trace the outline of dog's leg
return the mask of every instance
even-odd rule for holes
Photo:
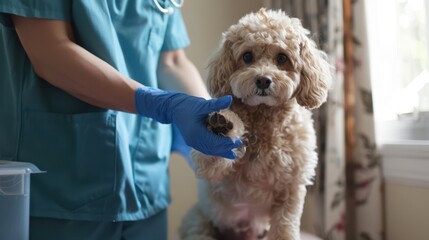
[[[194,162],[195,168],[195,172],[197,176],[203,178],[212,182],[218,182],[222,180],[226,176],[230,174],[233,170],[233,161],[224,159],[224,158],[206,155],[200,152],[194,150],[191,152],[191,156]]]
[[[194,161],[195,169],[197,176],[201,177],[208,180],[217,182],[222,180],[224,176],[229,175],[233,170],[233,165],[234,161],[220,157],[210,156],[194,150],[191,154],[191,156]],[[208,129],[217,134],[232,138],[233,139],[239,139],[244,135],[245,131],[243,123],[237,114],[229,110],[222,110],[218,112],[211,113],[207,119],[207,125]],[[241,148],[235,150],[239,159],[243,156],[245,152],[244,144]]]
[[[306,193],[306,189],[305,185],[298,185],[296,186],[291,186],[287,199],[280,199],[278,204],[273,208],[271,222],[271,226],[268,237],[269,240],[300,240],[300,222]]]
[[[197,204],[191,208],[185,216],[179,229],[179,236],[181,240],[217,240],[213,237],[216,235],[216,229],[213,227],[208,218],[206,218]]]

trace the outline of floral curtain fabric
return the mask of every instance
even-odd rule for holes
[[[334,68],[333,73],[335,79],[327,103],[314,112],[315,126],[318,133],[319,153],[319,160],[317,175],[314,186],[309,191],[307,201],[311,208],[305,209],[305,217],[312,220],[311,230],[324,239],[331,240],[353,240],[357,239],[370,240],[384,239],[382,193],[381,158],[378,152],[375,140],[371,85],[369,70],[367,33],[365,17],[365,4],[370,4],[363,0],[272,0],[270,4],[271,8],[284,10],[291,16],[300,18],[304,26],[310,30],[313,38],[328,55],[331,63]],[[348,20],[345,10],[349,10],[350,15]],[[344,37],[348,29],[350,37]]]
[[[375,136],[375,124],[373,112],[372,91],[370,73],[367,21],[366,20],[366,7],[370,7],[371,1],[363,0],[354,0],[352,6],[353,26],[352,24],[353,36],[353,69],[355,104],[354,114],[355,118],[354,123],[355,135],[353,161],[349,164],[352,171],[353,180],[351,187],[353,194],[353,199],[348,199],[355,212],[352,232],[354,239],[366,239],[371,240],[384,239],[383,218],[383,189],[381,165],[381,156],[378,151]]]

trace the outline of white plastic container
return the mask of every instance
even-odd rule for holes
[[[0,239],[28,240],[29,236],[29,215],[30,183],[30,173],[40,173],[41,171],[34,165],[30,163],[7,161],[0,160]]]

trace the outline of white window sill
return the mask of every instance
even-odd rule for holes
[[[381,150],[383,157],[383,174],[386,181],[387,182],[397,183],[421,187],[425,187],[429,188],[429,141],[403,141],[405,142],[383,143]]]

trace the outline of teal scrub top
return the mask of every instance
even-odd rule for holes
[[[171,5],[169,0],[157,0],[164,7],[174,7],[174,12],[170,15],[160,12],[152,0],[0,0],[0,158],[33,163],[46,173],[31,176],[31,216],[59,218],[78,220],[101,220],[122,221],[144,219],[166,208],[170,202],[168,164],[172,138],[170,125],[161,124],[150,119],[127,113],[98,108],[75,98],[38,77],[25,53],[10,19],[10,14],[37,18],[62,20],[72,23],[77,43],[114,67],[123,74],[147,86],[157,87],[157,69],[160,52],[188,47],[189,41],[180,10]]]

